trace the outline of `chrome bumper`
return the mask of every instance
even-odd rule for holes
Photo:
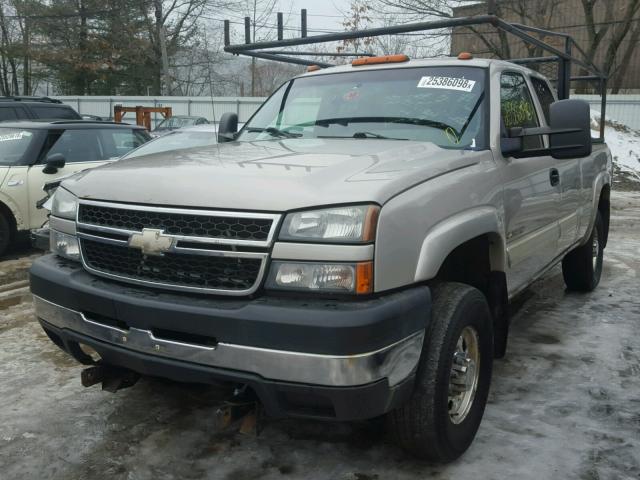
[[[397,385],[408,377],[417,366],[424,338],[424,329],[397,342],[376,351],[345,356],[337,356],[268,349],[219,342],[216,346],[205,346],[168,340],[155,337],[151,331],[133,328],[124,330],[89,319],[83,314],[34,296],[35,311],[38,318],[60,329],[65,329],[123,348],[152,355],[219,368],[248,372],[259,375],[265,379],[326,386],[352,386],[363,385],[387,378],[390,386]]]

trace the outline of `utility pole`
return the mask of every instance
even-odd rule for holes
[[[163,95],[172,95],[172,84],[169,72],[169,67],[167,50],[166,45],[166,29],[163,25],[160,30],[160,34],[159,38],[162,56],[163,74],[164,79],[162,91]]]
[[[251,96],[255,98],[255,87],[256,67],[256,63],[257,59],[254,57],[252,57],[251,70]],[[256,33],[257,25],[256,27],[257,13],[257,0],[254,0],[253,11],[253,17],[252,38],[252,42],[256,42]]]
[[[29,22],[29,18],[25,16],[24,19],[23,40],[24,46],[23,71],[23,94],[28,96],[31,92],[30,77],[30,61],[29,57],[30,51],[30,41]]]
[[[494,15],[496,14],[497,6],[497,0],[487,0],[487,13],[490,15]]]

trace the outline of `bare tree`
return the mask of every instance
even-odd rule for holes
[[[250,19],[251,31],[251,41],[255,42],[268,39],[274,30],[270,27],[274,21],[273,16],[279,0],[241,0],[236,2],[228,9]],[[251,60],[251,87],[250,85],[251,96],[256,96],[257,59],[253,58]]]
[[[29,72],[30,67],[28,51],[29,33],[25,28],[25,22],[22,16],[25,5],[19,0],[8,0],[0,4],[0,95],[18,95],[23,94],[28,95],[32,92]]]
[[[350,4],[349,9],[346,13],[342,25],[345,31],[355,31],[365,29],[371,26],[372,20],[370,16],[372,6],[364,0],[352,0]],[[356,38],[352,39],[343,40],[336,49],[337,52],[342,52],[349,51],[355,53],[361,53],[373,45],[375,41],[374,38]]]

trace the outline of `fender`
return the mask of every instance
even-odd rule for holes
[[[590,234],[593,228],[598,210],[598,205],[603,188],[607,185],[611,186],[611,174],[607,171],[601,171],[595,178],[593,186],[593,194],[591,212],[589,223],[585,233],[579,244],[584,245],[589,239]]]
[[[23,218],[18,207],[12,199],[4,193],[0,192],[0,205],[6,206],[14,217],[16,224],[16,228],[18,231],[26,229]]]
[[[415,281],[421,281],[428,280],[436,276],[443,262],[454,249],[465,242],[481,235],[489,234],[491,239],[491,250],[490,255],[492,271],[505,271],[505,241],[502,233],[504,229],[502,219],[495,208],[490,206],[482,206],[458,213],[435,225],[427,234],[422,244],[415,274]]]

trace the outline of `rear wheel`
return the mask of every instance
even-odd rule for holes
[[[599,283],[601,276],[603,264],[603,241],[605,237],[604,227],[604,223],[598,211],[595,223],[588,242],[581,246],[574,249],[565,256],[562,262],[562,268],[564,280],[568,290],[588,292],[594,290]]]
[[[9,221],[6,216],[0,213],[0,257],[4,254],[8,248],[11,242],[12,232],[11,225]]]
[[[469,446],[474,438],[482,418],[490,386],[493,357],[493,340],[491,315],[484,295],[473,287],[456,283],[443,283],[433,289],[432,319],[417,372],[415,390],[407,404],[389,414],[388,421],[390,430],[400,445],[417,457],[438,462],[450,462],[460,456]]]

